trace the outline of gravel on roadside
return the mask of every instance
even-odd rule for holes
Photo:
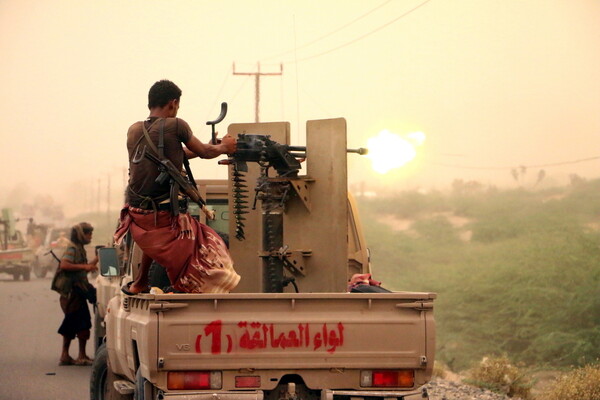
[[[473,386],[439,378],[433,378],[426,386],[428,391],[430,400],[519,400],[516,398],[510,398],[510,397]]]

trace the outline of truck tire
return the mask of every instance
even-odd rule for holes
[[[13,279],[14,281],[18,281],[20,276],[20,274],[17,270],[16,272],[12,272]]]
[[[45,269],[41,267],[40,262],[38,257],[36,257],[33,263],[33,271],[35,276],[39,278],[43,278],[42,273],[44,270]]]
[[[36,260],[34,261],[33,268],[34,275],[39,278],[45,278],[49,269],[45,266],[42,266],[40,263],[39,258],[36,257]]]
[[[24,281],[30,281],[31,273],[31,269],[28,267],[23,267],[21,275],[22,275]]]
[[[96,352],[92,368],[90,383],[90,400],[131,400],[131,396],[126,395],[122,395],[114,389],[113,383],[116,379],[116,375],[108,369],[108,353],[106,347],[106,343],[102,343]]]
[[[101,345],[102,346],[105,333],[105,329],[102,325],[102,321],[97,310],[96,309],[94,313],[93,336],[95,349],[97,352]]]
[[[137,369],[136,376],[136,383],[135,381],[136,386],[133,400],[151,400],[153,397],[153,391],[151,383],[149,382],[142,376],[140,367]]]

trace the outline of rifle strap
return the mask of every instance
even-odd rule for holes
[[[189,160],[185,154],[184,155],[183,162],[186,172],[188,179],[193,186],[197,189],[197,186],[190,167]]]
[[[148,129],[147,130],[145,126],[145,123],[143,121],[142,124],[143,134],[152,150],[158,155],[161,160],[163,159],[164,154],[159,153],[159,151],[156,146],[153,142],[149,135],[149,134],[148,130],[157,122],[158,122],[158,118],[156,121],[152,123]],[[162,122],[160,131],[159,142],[159,148],[161,145],[161,141],[162,143],[162,148],[164,148],[164,122],[165,120],[161,118]],[[141,141],[141,136],[140,139]]]
[[[176,217],[179,213],[179,197],[180,187],[178,183],[171,179],[170,186],[170,200],[171,214]]]
[[[159,160],[164,160],[164,134],[165,118],[159,118],[151,124],[147,130],[143,121],[142,123],[143,135],[151,148],[158,156]],[[170,206],[172,214],[175,216],[179,214],[179,202],[178,197],[180,189],[179,185],[171,179],[170,182],[170,192],[168,196],[170,200]],[[149,134],[149,130],[159,119],[161,122],[159,133],[159,138],[158,149],[152,140]],[[155,206],[153,203],[153,209]]]
[[[164,133],[165,119],[162,119],[159,134],[159,138],[158,151],[157,151],[159,159],[162,160],[164,159]]]
[[[179,198],[180,186],[175,180],[171,178],[170,181],[170,197],[169,195],[171,212],[172,216],[177,216],[179,213]],[[158,150],[152,149],[157,152],[158,156],[161,161],[165,159],[164,154],[164,130],[165,120],[163,118],[160,126]],[[185,154],[184,155],[184,159],[186,159]]]
[[[148,131],[145,126],[145,121],[141,121],[143,135],[140,135],[135,144],[133,147],[135,150],[129,161],[132,162],[132,161],[135,157],[136,154],[139,154],[139,146],[142,140],[142,139],[146,138],[147,141],[152,148],[156,151],[156,148],[151,140],[149,136]],[[158,120],[156,120],[150,125],[148,129],[152,127]]]
[[[165,160],[164,153],[164,131],[165,119],[160,117],[161,122],[159,134],[159,138],[158,149],[151,139],[148,131],[158,120],[153,122],[147,130],[143,121],[142,123],[143,137],[142,135],[136,144],[136,146],[140,144],[141,138],[145,138],[153,152],[158,155],[158,159],[161,161]],[[172,216],[177,216],[179,213],[179,195],[181,188],[179,184],[172,177],[170,180],[170,191],[167,198],[169,198]],[[188,158],[184,152],[183,162],[189,182],[197,189],[196,183],[193,177]],[[156,208],[154,202],[153,203],[153,208]]]

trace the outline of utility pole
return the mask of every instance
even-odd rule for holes
[[[255,122],[259,122],[259,115],[260,93],[260,76],[267,76],[282,75],[283,71],[283,64],[280,63],[280,72],[261,72],[260,62],[256,64],[258,68],[256,72],[236,72],[235,67],[235,62],[233,65],[233,75],[247,75],[255,77]]]
[[[101,180],[102,179],[98,178],[98,185],[97,200],[97,204],[96,213],[99,214],[100,212],[100,203],[101,197],[100,199],[101,193]]]
[[[110,223],[111,219],[110,214],[111,208],[110,210],[111,201],[110,203],[111,191],[111,177],[109,172],[107,175],[107,225],[109,233],[110,233],[110,229],[111,225]],[[106,238],[110,241],[107,243],[111,243],[109,238]]]

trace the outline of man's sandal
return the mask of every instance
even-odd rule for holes
[[[129,290],[131,285],[134,282],[132,281],[126,284],[121,287],[121,291],[125,294],[129,296],[134,296],[141,293],[148,293],[150,292],[150,288],[148,287],[140,292],[138,293],[134,293]]]
[[[85,358],[83,359],[79,359],[75,360],[73,364],[79,366],[90,366],[93,364],[93,360],[89,358]]]

